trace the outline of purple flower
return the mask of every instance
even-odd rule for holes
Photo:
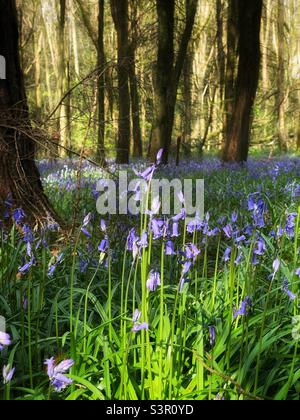
[[[84,219],[83,223],[83,227],[87,227],[90,223],[91,221],[92,215],[90,212]]]
[[[192,266],[192,263],[190,262],[185,262],[183,265],[182,273],[182,277],[186,275],[190,270]]]
[[[210,343],[211,347],[213,347],[215,343],[216,339],[216,330],[214,326],[210,326],[209,329]]]
[[[10,365],[4,366],[3,369],[3,381],[4,385],[5,385],[11,382],[12,379],[15,372],[15,368],[11,368]]]
[[[1,352],[4,348],[5,347],[9,346],[11,343],[10,335],[4,332],[0,332],[0,350]]]
[[[65,376],[64,374],[74,365],[74,361],[72,360],[65,360],[60,363],[56,365],[54,357],[50,358],[52,359],[47,359],[44,364],[47,366],[47,373],[50,380],[51,384],[57,392],[60,392],[72,383],[73,381]]]
[[[231,251],[232,251],[231,247],[228,247],[225,251],[224,257],[224,261],[227,262],[230,260],[231,256]]]
[[[277,259],[275,261],[274,259],[273,266],[273,276],[275,276],[278,271],[280,267],[280,261],[281,260]]]
[[[174,222],[172,228],[172,232],[171,236],[174,238],[175,237],[179,237],[179,226],[177,222]]]
[[[25,215],[24,211],[20,208],[13,210],[13,217],[16,223],[19,224],[22,222],[25,217]]]
[[[157,152],[156,163],[158,165],[160,165],[162,160],[164,149],[160,149],[158,153]]]
[[[297,269],[295,274],[299,277],[300,277],[300,268]]]
[[[86,237],[90,239],[92,236],[90,232],[84,227],[83,228],[82,226],[81,231]]]
[[[223,228],[223,230],[228,239],[232,238],[233,230],[232,226],[229,224]]]
[[[160,275],[159,273],[152,270],[149,275],[149,277],[147,281],[147,289],[152,292],[154,292],[157,288],[161,284]]]
[[[244,317],[248,316],[249,312],[249,309],[253,306],[252,299],[249,297],[247,297],[242,301],[240,309],[234,309],[234,319],[235,319],[239,316],[244,316]]]
[[[148,330],[149,328],[149,324],[145,322],[144,323],[138,324],[134,324],[133,329],[132,327],[132,332],[136,333],[141,331],[144,330]]]
[[[148,237],[147,232],[144,232],[142,235],[141,239],[138,241],[137,245],[142,248],[147,248],[148,246]]]
[[[108,250],[109,246],[109,244],[108,239],[103,239],[100,244],[98,248],[98,251],[104,253]]]
[[[32,257],[29,262],[25,263],[25,265],[24,265],[18,269],[19,273],[23,274],[29,270],[35,263],[35,259],[36,258]]]
[[[288,296],[292,302],[293,301],[296,300],[297,296],[291,291],[289,290],[289,286],[288,281],[286,278],[284,281],[283,290]]]
[[[141,316],[141,312],[137,309],[134,311],[133,318],[133,324],[136,324],[139,320]]]
[[[176,253],[174,249],[174,245],[172,241],[168,241],[167,243],[166,241],[165,251],[165,255],[169,256],[176,255]]]
[[[135,243],[136,243],[138,239],[138,236],[137,238],[136,234],[134,227],[130,232],[127,238],[127,250],[129,251],[133,251],[134,242]]]

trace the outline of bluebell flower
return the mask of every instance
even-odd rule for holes
[[[103,239],[98,247],[98,251],[103,253],[107,252],[107,251],[109,248],[109,243],[107,238]]]
[[[17,224],[21,224],[22,220],[23,221],[25,217],[26,216],[24,212],[21,208],[18,208],[13,211],[13,217],[15,221]]]
[[[233,229],[231,225],[229,224],[223,228],[223,230],[225,234],[227,237],[227,238],[231,239],[233,234]]]
[[[216,330],[214,326],[210,326],[209,328],[210,344],[212,348],[215,344],[216,338]]]
[[[74,360],[65,360],[60,363],[57,365],[54,358],[52,357],[53,358],[45,360],[45,364],[47,367],[47,373],[50,380],[51,384],[57,392],[60,392],[67,387],[72,384],[73,381],[65,376],[65,375],[74,364]]]
[[[154,292],[157,288],[157,287],[161,285],[160,273],[159,275],[159,273],[152,270],[149,275],[146,286],[149,291]]]
[[[288,296],[292,302],[293,301],[296,300],[297,296],[291,291],[289,289],[289,284],[287,279],[284,280],[283,290]]]
[[[172,228],[171,238],[172,237],[179,237],[179,226],[177,222],[174,222]]]
[[[145,322],[144,323],[138,324],[134,324],[133,329],[132,327],[132,332],[136,333],[141,331],[144,330],[148,330],[149,328],[149,324]]]
[[[242,316],[244,317],[248,316],[249,312],[253,305],[252,299],[250,297],[246,297],[242,302],[239,310],[235,309],[234,310],[234,318],[235,320],[238,316]]]
[[[224,261],[227,262],[230,260],[231,256],[232,249],[231,247],[227,247],[224,254]]]
[[[10,365],[4,366],[3,369],[3,381],[4,385],[5,385],[11,382],[12,379],[15,372],[15,368],[11,368]]]
[[[137,242],[138,246],[142,248],[147,248],[148,246],[148,237],[147,232],[143,232],[141,239]]]
[[[133,244],[137,242],[138,238],[136,234],[134,227],[130,232],[127,238],[127,250],[129,251],[133,251]]]
[[[176,255],[176,253],[174,249],[174,245],[172,241],[167,241],[165,247],[165,255],[169,256]]]
[[[4,350],[3,349],[11,344],[11,339],[9,334],[0,331],[0,351]]]

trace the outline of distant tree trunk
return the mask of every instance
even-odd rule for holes
[[[173,126],[174,116],[172,121],[172,101],[170,90],[171,81],[173,72],[174,62],[174,24],[175,0],[157,0],[156,3],[158,19],[158,48],[156,69],[154,79],[154,113],[155,113],[152,131],[152,135],[149,156],[151,161],[155,161],[157,153],[161,147],[165,149],[165,160],[166,162],[169,149],[168,143],[170,143],[170,126]]]
[[[230,0],[228,8],[227,36],[227,55],[226,60],[225,83],[225,96],[224,101],[225,105],[224,128],[224,137],[225,141],[229,138],[230,132],[230,125],[232,118],[234,107],[235,83],[237,63],[238,62],[237,53],[238,41],[237,12],[238,0]]]
[[[0,54],[5,57],[7,66],[7,80],[0,80],[0,206],[3,211],[3,202],[10,196],[14,201],[14,206],[23,208],[30,221],[43,221],[47,216],[56,217],[43,191],[39,173],[34,160],[35,154],[35,144],[32,136],[22,72],[20,65],[18,38],[18,29],[16,5],[15,0],[0,0],[0,25],[2,32],[0,39]]]
[[[178,87],[194,25],[198,4],[198,0],[186,0],[186,21],[185,28],[180,40],[179,50],[176,61],[174,51],[174,30],[175,0],[156,0],[158,20],[158,51],[156,73],[154,78],[155,108],[155,113],[149,152],[149,157],[151,161],[155,161],[158,150],[164,148],[163,163],[167,163],[171,144],[174,121]]]
[[[235,84],[235,94],[233,111],[228,127],[228,135],[223,156],[224,161],[244,162],[247,161],[249,149],[253,107],[259,82],[260,60],[261,56],[260,49],[260,34],[262,11],[262,0],[238,0],[237,5],[237,24],[239,40],[238,43],[238,57],[239,61],[238,68],[238,73]]]
[[[188,53],[186,57],[183,72],[183,86],[184,108],[183,131],[184,151],[187,156],[189,156],[191,152],[192,123],[193,114],[192,109],[193,102],[192,93],[192,88],[193,66],[193,58],[194,52],[192,47],[190,46]]]
[[[136,58],[137,38],[138,36],[136,28],[137,26],[137,1],[131,0],[130,4],[131,16],[131,41],[129,55],[130,60],[129,65],[130,90],[131,102],[132,125],[133,141],[133,156],[139,158],[143,156],[142,135],[140,121],[140,98],[137,80],[136,63]]]
[[[216,12],[217,34],[217,60],[219,76],[219,80],[220,88],[219,86],[220,93],[220,97],[221,101],[223,101],[225,81],[225,54],[223,42],[224,29],[223,26],[223,4],[222,0],[216,0]]]
[[[65,40],[66,14],[66,0],[59,0],[59,12],[58,35],[58,47],[59,55],[58,53],[59,60],[58,77],[59,95],[61,99],[67,91],[68,85],[68,63],[66,58],[67,54],[67,48]],[[62,148],[59,154],[63,157],[66,157],[68,153],[65,149],[70,147],[70,98],[68,97],[61,105],[59,109],[59,130]]]
[[[38,32],[34,38],[34,44],[35,66],[35,89],[36,111],[36,117],[39,121],[41,117],[42,103],[41,80],[41,63],[42,43],[43,39],[42,38],[43,35],[42,30],[39,35]]]
[[[287,142],[287,136],[285,124],[285,116],[286,94],[285,89],[286,85],[285,66],[286,66],[285,59],[285,51],[286,47],[285,38],[285,32],[284,28],[285,24],[285,9],[284,0],[278,0],[278,13],[277,18],[278,52],[278,59],[277,82],[277,90],[278,92],[276,100],[276,104],[278,120],[278,144],[279,148],[282,153],[287,153],[288,149]]]
[[[268,59],[269,54],[268,47],[269,49],[269,44],[271,28],[271,22],[272,0],[268,0],[265,5],[264,9],[263,30],[262,31],[263,36],[262,45],[262,83],[264,95],[268,94],[269,84],[269,77],[268,64],[269,60]]]
[[[128,0],[110,0],[112,14],[117,34],[118,42],[118,82],[119,104],[119,118],[118,133],[117,156],[117,164],[124,164],[129,163],[130,147],[130,102],[129,79],[129,41],[128,18]]]
[[[104,0],[99,0],[98,3],[99,7],[98,16],[98,37],[97,54],[97,58],[99,74],[97,81],[98,105],[98,134],[97,153],[97,157],[98,161],[103,163],[105,160],[105,68],[106,64],[105,60],[104,41]]]

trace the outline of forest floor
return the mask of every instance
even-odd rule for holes
[[[4,372],[4,384],[0,386],[0,397],[4,399],[150,399],[210,399],[257,399],[298,400],[300,391],[299,337],[300,333],[299,289],[300,281],[299,238],[300,158],[250,160],[244,167],[224,166],[215,158],[199,162],[191,160],[176,166],[157,169],[155,177],[205,179],[205,216],[201,219],[187,220],[183,212],[176,217],[164,218],[149,214],[142,216],[102,217],[96,212],[97,186],[99,179],[108,177],[106,172],[85,162],[78,173],[78,162],[38,162],[46,192],[60,214],[71,224],[76,216],[75,231],[67,240],[52,224],[40,232],[30,230],[21,211],[15,212],[15,225],[10,232],[1,231],[0,266],[0,313],[6,320],[6,336],[0,323],[0,366],[9,366]],[[146,167],[137,163],[134,170],[141,174]],[[110,165],[109,170],[117,175],[120,168]],[[132,167],[123,167],[133,177]]]

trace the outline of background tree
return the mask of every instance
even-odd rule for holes
[[[234,10],[237,15],[238,45],[238,72],[235,83],[235,94],[233,111],[229,122],[223,160],[228,161],[243,162],[247,160],[248,156],[250,141],[250,132],[251,128],[253,107],[259,82],[260,62],[261,55],[260,50],[260,34],[262,11],[262,0],[239,0],[235,3],[236,0],[231,0]]]
[[[16,5],[14,0],[0,0],[0,23],[2,30],[0,41],[0,54],[5,57],[7,69],[7,80],[0,80],[0,197],[2,203],[10,197],[14,200],[14,206],[21,206],[26,211],[28,218],[40,220],[54,214],[43,191],[38,170],[35,163],[35,144],[29,119],[27,101],[25,92],[23,76],[20,65],[19,48],[19,40]]]
[[[187,13],[185,27],[179,42],[179,48],[177,57],[175,57],[174,50],[174,26],[175,0],[157,0],[156,4],[157,8],[158,22],[158,51],[156,69],[154,79],[154,93],[155,97],[154,112],[154,118],[149,156],[153,162],[159,149],[164,148],[163,162],[166,163],[168,159],[172,136],[178,87],[194,25],[196,13],[197,13],[198,0],[187,0],[186,11]]]
[[[117,34],[118,46],[118,61],[117,65],[118,79],[119,116],[118,138],[117,151],[117,163],[122,164],[129,162],[130,146],[130,101],[129,78],[129,57],[130,53],[129,48],[128,10],[128,0],[124,0],[121,2],[117,0],[110,0],[112,16],[113,18]]]

